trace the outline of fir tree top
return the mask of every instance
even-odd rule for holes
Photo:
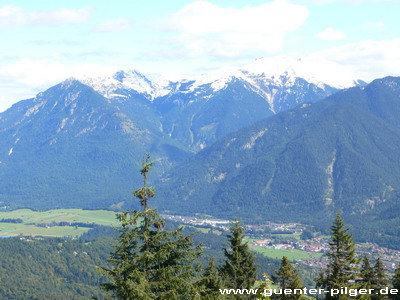
[[[325,272],[321,272],[319,278],[317,278],[317,286],[327,289],[340,289],[346,287],[352,287],[354,279],[355,279],[357,270],[355,266],[358,262],[358,260],[355,255],[355,245],[353,241],[352,236],[349,232],[349,228],[346,228],[340,213],[337,212],[331,229],[332,233],[332,237],[329,243],[330,252],[327,253],[329,261]],[[347,295],[332,295],[327,294],[326,299],[347,299]]]
[[[257,278],[257,265],[255,264],[253,252],[252,254],[246,241],[244,243],[244,228],[236,218],[230,229],[230,234],[228,234],[228,243],[229,247],[224,249],[224,253],[226,258],[225,262],[221,269],[222,273],[227,280],[227,284],[230,288],[239,289],[248,289],[252,288]]]
[[[150,156],[146,154],[140,171],[144,179],[142,188],[132,192],[138,198],[143,209],[139,211],[125,211],[117,215],[123,229],[117,229],[120,234],[116,241],[115,251],[110,256],[109,261],[113,267],[111,269],[101,268],[102,272],[110,278],[111,282],[103,285],[106,290],[113,292],[118,299],[133,299],[137,300],[152,299],[198,299],[199,295],[197,283],[197,272],[195,268],[196,260],[201,254],[201,248],[195,246],[191,236],[182,235],[182,228],[170,231],[164,229],[165,222],[155,210],[148,208],[148,199],[155,196],[154,189],[147,186],[147,176],[154,163],[150,162]]]

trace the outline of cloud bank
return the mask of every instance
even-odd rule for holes
[[[357,74],[358,74],[361,79],[368,80],[391,75],[396,76],[400,76],[400,38],[383,41],[374,41],[370,40],[347,44],[342,46],[333,48],[314,54],[336,62],[348,67]]]
[[[282,49],[286,34],[299,28],[308,18],[309,13],[306,7],[281,0],[277,0],[257,6],[246,6],[242,8],[221,7],[206,1],[198,1],[188,4],[171,16],[164,29],[176,34],[174,41],[183,51],[179,54],[193,57],[206,55],[216,57],[233,57],[239,55],[261,52],[274,53]]]
[[[344,38],[345,36],[346,35],[342,32],[338,30],[336,30],[332,28],[328,28],[323,31],[317,34],[316,37],[323,40],[339,40]]]
[[[109,32],[120,32],[128,30],[132,28],[130,21],[127,19],[122,18],[120,19],[108,20],[103,22],[97,26],[94,30],[96,32],[102,32],[100,33]]]
[[[64,8],[57,10],[29,12],[21,7],[11,5],[0,7],[0,29],[9,27],[22,26],[56,26],[66,24],[79,24],[88,21],[91,15],[93,8],[91,7],[87,7],[79,9],[68,9]]]

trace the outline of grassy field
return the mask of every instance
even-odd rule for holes
[[[33,225],[17,224],[4,223],[0,223],[0,236],[16,236],[21,234],[24,235],[38,236],[59,237],[70,236],[75,237],[80,236],[91,228],[80,227],[76,228],[71,226],[56,226],[48,228],[42,227],[38,227]]]
[[[118,223],[115,216],[115,212],[111,211],[99,210],[66,209],[62,209],[39,212],[26,209],[17,210],[8,212],[0,212],[0,219],[22,219],[24,223],[0,223],[0,236],[15,236],[21,234],[25,235],[60,236],[79,236],[90,229],[86,227],[80,227],[76,228],[72,226],[55,226],[48,228],[35,226],[26,224],[33,223],[43,223],[50,224],[53,222],[68,222],[72,223],[76,222],[89,224],[94,223],[99,225],[112,226],[112,225],[116,226]]]
[[[289,239],[293,239],[300,240],[300,235],[299,233],[297,234],[271,234],[272,237],[276,238]]]
[[[322,253],[310,252],[294,249],[274,249],[266,248],[258,246],[251,244],[251,240],[247,240],[249,241],[249,246],[252,250],[262,254],[267,257],[278,259],[280,259],[284,256],[285,256],[290,260],[296,260],[314,258],[319,258],[324,254]]]
[[[192,228],[200,232],[204,233],[208,233],[209,231],[209,229],[208,228],[204,228],[195,226],[186,225],[182,225],[183,228]]]
[[[95,224],[104,225],[108,226],[117,224],[115,212],[111,211],[99,210],[66,209],[61,209],[39,212],[26,209],[17,210],[8,212],[0,212],[0,219],[7,218],[18,218],[22,219],[24,223],[44,223],[59,222],[63,221],[70,222],[95,223]]]
[[[182,225],[182,227],[194,228],[196,230],[203,233],[210,233],[210,229],[211,231],[211,232],[217,235],[220,235],[224,232],[217,230],[213,229],[213,230],[209,228],[205,228],[196,226],[186,225]]]

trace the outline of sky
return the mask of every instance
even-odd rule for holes
[[[219,0],[199,1],[177,0],[170,1],[160,0],[135,1],[117,0],[112,1],[60,0],[20,0],[6,1],[0,0],[0,113],[19,100],[33,97],[38,93],[70,77],[95,76],[109,76],[119,70],[135,69],[145,73],[162,73],[171,78],[178,77],[182,74],[198,74],[226,66],[240,67],[260,57],[271,58],[285,56],[293,58],[314,57],[329,60],[344,66],[366,81],[389,75],[400,75],[400,0],[274,0],[270,1],[248,0]]]

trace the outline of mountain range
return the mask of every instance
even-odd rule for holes
[[[242,68],[225,68],[185,79],[169,80],[160,76],[143,74],[137,71],[120,71],[110,78],[94,78],[68,79],[30,99],[19,102],[0,115],[0,201],[0,205],[11,208],[24,207],[43,209],[62,207],[104,208],[119,207],[130,198],[129,191],[139,178],[136,171],[139,166],[132,163],[141,161],[144,152],[151,152],[158,165],[154,178],[226,135],[266,118],[307,101],[315,102],[348,86],[366,84],[349,76],[342,76],[339,81],[326,78],[326,83],[318,79],[307,61],[288,62],[284,61],[275,66],[264,59],[260,59]]]
[[[259,59],[241,68],[226,67],[200,75],[178,80],[170,80],[159,75],[150,74],[143,74],[137,71],[117,72],[112,78],[82,79],[83,82],[108,99],[133,99],[135,94],[146,97],[160,115],[163,132],[195,152],[204,148],[229,133],[272,115],[293,107],[306,101],[314,102],[324,98],[344,88],[355,86],[362,86],[366,83],[356,78],[354,74],[344,74],[338,78],[332,78],[328,76],[322,76],[321,71],[325,74],[336,71],[337,66],[327,62],[304,60],[291,61],[283,57],[277,60]],[[324,79],[318,79],[319,75]]]

